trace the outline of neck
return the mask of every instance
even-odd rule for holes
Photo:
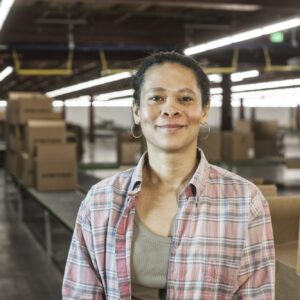
[[[197,166],[197,152],[195,148],[182,152],[167,153],[166,151],[160,151],[156,149],[152,150],[150,145],[148,148],[148,164],[146,167],[146,172],[147,182],[150,184],[159,184],[164,185],[177,190],[187,183],[190,179],[194,173]]]

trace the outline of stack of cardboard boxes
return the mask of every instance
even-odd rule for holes
[[[273,121],[256,121],[253,126],[255,137],[255,157],[258,158],[281,156],[279,138],[278,122],[275,120]]]
[[[77,186],[76,144],[66,143],[66,124],[61,118],[60,114],[53,112],[52,104],[52,100],[44,95],[39,93],[19,93],[15,92],[9,94],[9,98],[7,108],[7,143],[6,168],[11,174],[20,179],[23,185],[36,187],[40,191],[58,191],[75,190]]]
[[[280,136],[278,128],[278,121],[256,121],[252,125],[250,121],[244,120],[237,120],[234,131],[225,131],[221,132],[218,130],[211,130],[207,138],[203,138],[200,132],[198,142],[199,146],[204,152],[208,160],[212,162],[223,161],[221,160],[227,161],[244,160],[252,158],[262,158],[282,156],[282,143],[280,143]]]
[[[240,121],[237,125],[234,131],[220,131],[213,128],[207,136],[204,139],[200,131],[200,134],[198,140],[199,147],[203,150],[207,159],[212,162],[215,162],[223,160],[227,161],[238,160],[245,160],[253,157],[253,149],[254,145],[253,140],[253,133],[251,129],[250,123],[247,121]]]

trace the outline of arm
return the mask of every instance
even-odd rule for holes
[[[275,254],[273,238],[273,234],[270,214],[268,204],[260,192],[256,190],[253,198],[250,204],[250,214],[248,226],[248,230],[246,232],[245,244],[237,280],[235,296],[235,299],[275,299]]]
[[[71,243],[65,269],[62,290],[62,295],[64,300],[73,300],[77,299],[92,300],[100,300],[105,299],[102,283],[98,272],[95,258],[91,225],[90,221],[88,201],[92,196],[92,189],[86,197],[86,198],[82,203],[79,210]]]

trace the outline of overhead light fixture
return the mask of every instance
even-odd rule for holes
[[[211,82],[216,83],[221,83],[222,81],[222,76],[219,74],[209,74],[208,77]]]
[[[277,89],[267,90],[251,91],[243,92],[237,92],[232,94],[232,99],[231,103],[233,107],[240,107],[240,99],[243,98],[243,106],[246,107],[295,107],[300,104],[299,96],[300,92],[300,87],[294,87],[292,88]]]
[[[112,82],[124,79],[129,78],[132,76],[132,72],[123,72],[121,73],[120,73],[95,79],[66,87],[51,91],[50,91],[45,94],[49,97],[54,97],[59,96],[78,91],[82,90],[101,85],[111,82]]]
[[[93,102],[93,106],[96,107],[132,107],[133,99],[132,97],[127,97],[125,98],[117,98],[112,100],[106,101],[97,101]]]
[[[268,35],[275,32],[282,31],[300,26],[300,17],[296,17],[291,19],[284,21],[257,28],[247,31],[233,35],[225,37],[205,43],[204,43],[191,47],[185,49],[184,52],[185,55],[191,55],[206,52],[206,51],[226,46],[237,43],[243,41],[259,37],[264,35]]]
[[[132,96],[134,92],[134,90],[132,89],[126,89],[128,90],[124,90],[113,92],[108,93],[100,94],[94,97],[94,100],[97,101],[107,101],[111,99],[124,97],[128,96]]]
[[[9,66],[7,67],[2,71],[0,73],[0,82],[2,81],[13,72],[13,67]]]
[[[15,0],[2,0],[0,4],[0,32],[6,19],[8,15]]]
[[[231,76],[231,80],[232,82],[236,82],[241,81],[247,78],[251,78],[259,76],[259,71],[257,70],[250,70],[248,71],[232,73]]]
[[[252,91],[257,90],[269,89],[273,89],[285,87],[300,86],[300,78],[297,78],[293,79],[283,80],[277,81],[273,81],[257,83],[241,85],[232,86],[231,89],[232,92]]]

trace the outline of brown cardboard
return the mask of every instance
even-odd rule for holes
[[[6,152],[6,168],[9,172],[9,173],[18,178],[19,178],[20,174],[20,155],[16,151],[10,150],[8,149]]]
[[[6,119],[6,111],[0,111],[0,121],[5,121]]]
[[[13,123],[24,124],[29,120],[38,119],[48,119],[52,112],[52,100],[48,97],[40,93],[11,92],[9,94],[9,98],[15,106],[14,108],[16,115],[14,118]]]
[[[235,131],[237,131],[246,133],[248,132],[252,132],[252,125],[251,121],[245,120],[237,120],[235,126]]]
[[[296,169],[300,168],[300,158],[286,158],[286,162],[287,168],[291,168],[291,169],[295,168]]]
[[[299,233],[300,225],[299,221],[300,213],[300,196],[279,196],[275,197],[268,197],[266,198],[269,204],[271,214],[274,238],[275,245],[276,251],[276,259],[282,263],[291,267],[300,275],[300,238]]]
[[[34,165],[33,158],[26,153],[25,152],[21,152],[21,172],[20,177],[21,181],[24,186],[30,187],[34,185]]]
[[[273,196],[277,196],[277,189],[276,185],[270,184],[266,184],[264,185],[257,185],[257,186],[265,197]]]
[[[6,120],[8,124],[17,124],[17,101],[15,100],[9,100],[8,102],[7,100],[6,115]]]
[[[253,128],[255,134],[255,138],[257,139],[261,139],[268,138],[274,139],[277,137],[278,129],[278,122],[277,120],[273,120],[271,121],[255,121]]]
[[[47,121],[43,120],[29,120],[25,128],[25,142],[24,149],[29,155],[33,155],[36,144],[47,144],[51,143],[55,144],[60,143],[65,143],[66,139],[66,130],[64,121],[59,121],[51,120]]]
[[[23,132],[21,127],[17,125],[10,125],[9,127],[8,125],[7,136],[7,147],[11,150],[15,150],[13,151],[19,152],[22,150],[23,146]]]
[[[76,150],[76,146],[73,144],[38,144],[36,148],[37,148],[37,156],[35,160],[35,175],[36,179],[35,185],[37,190],[44,192],[53,191],[69,191],[77,189],[77,173]]]
[[[219,131],[211,131],[207,137],[205,138],[202,137],[200,133],[198,140],[199,147],[202,149],[208,161],[212,162],[221,160],[221,132]]]
[[[118,164],[121,165],[134,165],[137,163],[141,156],[143,152],[145,147],[144,142],[142,138],[138,139],[133,138],[130,133],[126,132],[123,132],[118,135]]]
[[[253,136],[251,132],[245,133],[234,131],[224,131],[222,134],[222,159],[225,160],[244,160],[249,158],[250,156],[251,147],[251,143],[253,139]]]
[[[264,183],[264,179],[261,177],[254,177],[250,178],[247,178],[247,179],[256,185],[263,185]]]
[[[280,156],[279,150],[277,144],[277,140],[275,139],[255,139],[255,145],[254,150],[256,159],[257,158],[261,158],[276,157]]]

